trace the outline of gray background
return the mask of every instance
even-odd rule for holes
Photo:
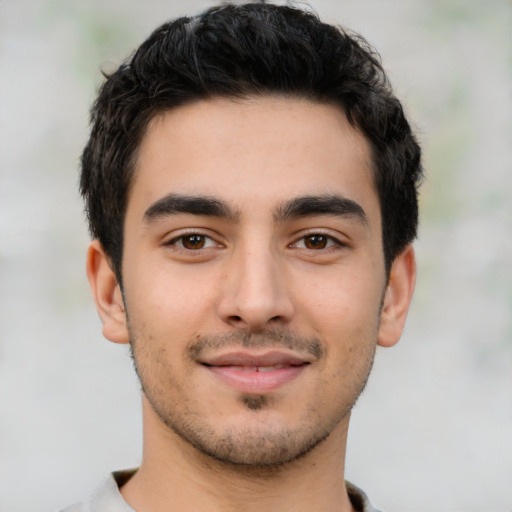
[[[377,507],[390,511],[510,511],[512,507],[512,132],[512,3],[508,0],[312,0],[312,4],[325,20],[341,23],[364,34],[379,49],[391,79],[423,141],[427,178],[421,195],[422,225],[417,248],[420,274],[409,322],[402,340],[395,348],[379,350],[369,386],[355,409],[349,439],[347,477],[366,490]],[[87,135],[88,109],[101,78],[99,68],[112,69],[160,23],[176,15],[193,14],[212,2],[87,0],[0,0],[0,512],[50,511],[83,497],[108,471],[138,465],[141,443],[139,392],[126,348],[103,341],[83,270],[88,237],[77,192],[77,160]]]

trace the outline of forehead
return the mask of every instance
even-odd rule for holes
[[[139,148],[128,204],[128,214],[134,207],[143,208],[170,193],[219,197],[242,211],[256,205],[260,208],[271,210],[275,204],[294,196],[319,195],[338,193],[359,202],[378,201],[374,187],[370,148],[366,138],[348,122],[341,107],[297,98],[263,96],[238,100],[216,98],[195,102],[158,115],[151,122]]]

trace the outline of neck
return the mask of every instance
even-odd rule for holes
[[[273,512],[307,512],[321,510],[327,512],[348,512],[353,510],[344,485],[344,463],[348,422],[348,417],[336,427],[332,433],[309,453],[291,462],[275,467],[255,467],[236,465],[218,461],[202,453],[162,425],[152,409],[144,403],[144,449],[143,460],[139,470],[120,490],[124,498],[135,510],[145,510],[149,512],[216,512],[233,511],[254,512],[258,511]]]

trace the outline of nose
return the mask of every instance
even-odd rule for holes
[[[294,307],[290,295],[289,284],[283,264],[278,257],[267,247],[250,249],[246,248],[234,253],[232,257],[226,262],[227,268],[226,279],[222,286],[221,296],[218,305],[218,314],[225,323],[247,332],[255,332],[262,331],[271,327],[282,327],[290,322],[294,313]]]

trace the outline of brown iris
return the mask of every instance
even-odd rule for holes
[[[204,247],[205,243],[205,236],[201,235],[193,234],[195,235],[190,235],[182,237],[182,243],[184,248],[192,250],[196,249],[200,249]]]
[[[326,247],[328,240],[328,236],[317,234],[316,234],[305,237],[304,242],[305,246],[309,249],[323,249]]]

